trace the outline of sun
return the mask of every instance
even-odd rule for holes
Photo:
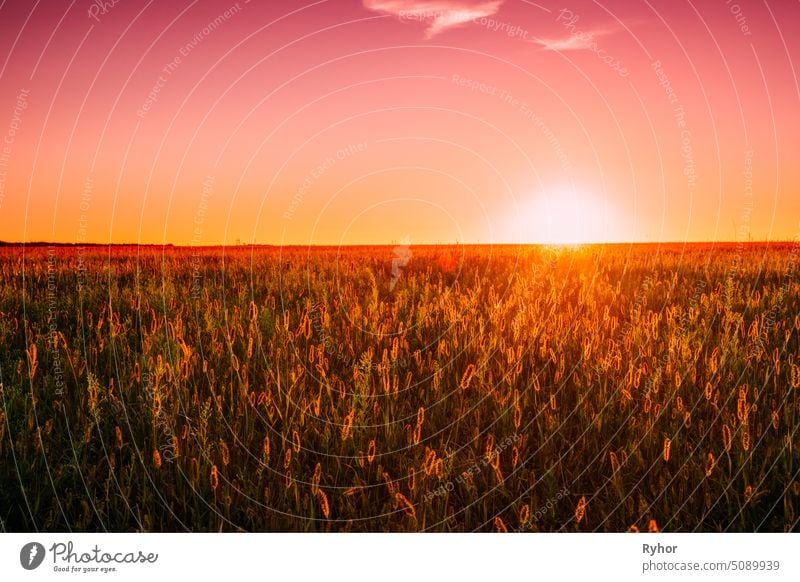
[[[573,246],[586,244],[607,242],[614,237],[611,222],[612,217],[606,198],[569,187],[552,189],[532,196],[520,202],[514,212],[512,232],[516,242],[524,243]]]

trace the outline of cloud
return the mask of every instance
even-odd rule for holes
[[[544,50],[559,51],[592,50],[596,45],[595,39],[602,36],[608,35],[612,32],[607,29],[596,29],[588,31],[578,31],[562,38],[552,39],[537,38],[531,41],[541,46]]]
[[[496,13],[505,0],[493,0],[476,2],[467,0],[363,0],[363,6],[369,10],[395,16],[405,21],[423,22],[428,25],[425,31],[426,38],[430,38],[448,29],[460,26],[481,18],[485,18]]]

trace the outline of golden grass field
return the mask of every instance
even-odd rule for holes
[[[6,531],[623,531],[797,531],[800,517],[800,284],[797,279],[798,246],[790,245],[585,246],[580,248],[415,246],[397,263],[397,248],[211,248],[6,246],[0,249],[0,523]]]

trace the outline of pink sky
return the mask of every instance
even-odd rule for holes
[[[13,241],[110,242],[197,244],[327,244],[464,242],[548,242],[791,239],[800,234],[800,93],[797,80],[799,3],[795,2],[537,2],[518,0],[344,0],[311,2],[143,1],[56,1],[0,0],[0,239]]]

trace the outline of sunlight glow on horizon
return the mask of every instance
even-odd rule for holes
[[[417,0],[298,3],[282,0],[265,3],[179,0],[154,6],[121,1],[94,15],[81,6],[42,9],[21,0],[9,0],[0,7],[0,51],[5,55],[0,94],[0,240],[232,246],[237,242],[278,245],[389,244],[406,236],[419,243],[552,244],[682,241],[791,240],[800,232],[800,166],[797,161],[800,95],[795,68],[800,47],[787,26],[800,18],[800,3],[747,6],[747,35],[725,2],[661,6],[610,0],[601,7],[590,0],[577,0],[569,10],[508,0]]]
[[[527,244],[566,246],[626,242],[626,237],[613,210],[609,208],[608,197],[577,190],[572,186],[548,188],[544,193],[532,195],[519,203],[511,215],[508,230],[513,233],[515,243]]]

